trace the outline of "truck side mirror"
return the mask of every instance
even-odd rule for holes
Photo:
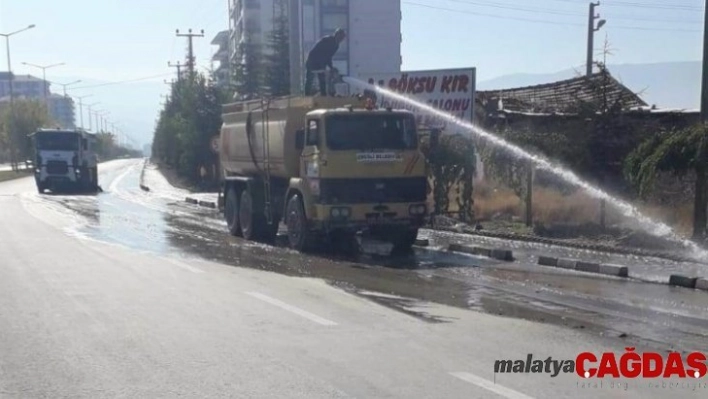
[[[296,132],[296,149],[301,150],[304,148],[305,134],[305,130],[303,129],[298,129]]]

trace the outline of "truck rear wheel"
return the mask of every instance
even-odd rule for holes
[[[226,198],[224,215],[230,234],[234,236],[241,236],[242,234],[239,217],[239,199],[235,189],[232,188],[228,190]]]
[[[243,237],[248,240],[255,241],[261,241],[267,238],[265,233],[266,233],[268,226],[264,215],[257,209],[261,208],[255,202],[251,190],[247,188],[242,192],[239,207],[239,218]]]
[[[299,194],[295,194],[288,202],[287,207],[286,223],[287,227],[289,244],[292,249],[303,252],[311,250],[314,246],[314,239],[313,235],[308,228],[307,218],[304,210],[304,206],[301,198]]]
[[[98,174],[97,167],[93,167],[92,169],[91,167],[91,177],[92,175],[91,189],[94,191],[98,191],[99,187],[98,180]]]

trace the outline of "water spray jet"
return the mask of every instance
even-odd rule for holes
[[[583,180],[573,172],[540,156],[532,154],[524,149],[470,123],[457,118],[452,115],[410,98],[382,87],[374,85],[352,77],[344,77],[343,80],[350,85],[368,90],[372,90],[382,95],[405,103],[412,107],[433,115],[456,125],[483,140],[508,151],[518,157],[532,162],[540,169],[546,170],[559,177],[568,183],[583,189],[593,197],[599,199],[603,199],[617,209],[626,217],[636,220],[643,229],[653,235],[671,240],[681,245],[691,251],[691,256],[698,260],[708,260],[708,251],[701,248],[694,242],[682,238],[676,234],[670,226],[652,219],[644,215],[635,207],[631,204],[615,197]]]

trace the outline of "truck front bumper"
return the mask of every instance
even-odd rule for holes
[[[410,229],[419,228],[424,225],[427,213],[427,209],[420,212],[421,207],[425,207],[424,203],[396,203],[394,204],[380,204],[328,205],[318,204],[313,207],[310,219],[315,228],[329,231],[336,230],[356,231],[365,230],[384,230],[390,228],[406,228]]]

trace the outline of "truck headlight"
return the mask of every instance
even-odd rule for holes
[[[309,187],[310,185],[310,190],[311,194],[315,196],[319,196],[320,194],[320,183],[318,179],[311,179],[310,182]]]
[[[75,174],[80,175],[81,173],[80,169],[75,169]]]
[[[422,204],[415,204],[409,206],[409,214],[414,215],[424,215],[426,212],[426,206]]]
[[[330,216],[333,218],[346,218],[350,217],[351,213],[351,209],[347,207],[335,207],[330,209]]]

